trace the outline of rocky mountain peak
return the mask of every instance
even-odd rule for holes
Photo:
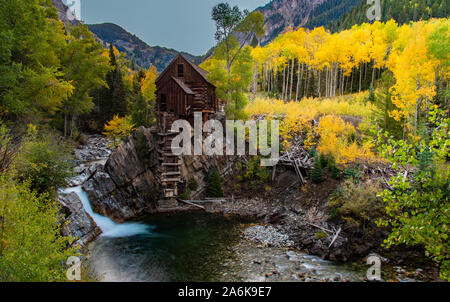
[[[59,18],[64,24],[78,25],[81,22],[75,18],[68,9],[68,6],[62,1],[64,0],[52,0],[53,6],[57,9]]]
[[[301,27],[312,28],[318,26],[325,26],[331,21],[336,19],[347,12],[362,0],[273,0],[266,5],[255,10],[260,12],[265,16],[266,30],[266,34],[261,38],[260,43],[264,45],[270,42],[274,39],[288,27],[295,29]]]
[[[274,0],[263,7],[258,8],[257,11],[259,11],[265,16],[266,28],[266,33],[261,40],[261,44],[266,44],[271,41],[287,27],[291,27],[295,29],[305,24],[314,8],[326,1],[327,0]]]

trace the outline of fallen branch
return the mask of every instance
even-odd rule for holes
[[[337,231],[330,244],[328,248],[332,248],[331,247],[335,241],[338,237],[342,229],[341,230],[341,226],[338,231]]]
[[[380,171],[381,176],[389,190],[392,191],[393,191],[393,189],[390,185],[387,180],[384,176],[384,174],[382,170],[378,167],[379,173]]]
[[[314,224],[312,223],[310,223],[306,221],[306,223],[308,223],[310,225],[320,229],[331,234],[335,233],[332,231],[322,227]]]
[[[191,205],[202,209],[206,211],[205,207],[204,207],[200,205],[198,205],[194,203],[180,199],[181,198],[176,198],[177,201],[188,204],[189,205]]]

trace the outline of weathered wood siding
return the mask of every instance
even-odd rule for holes
[[[156,93],[157,117],[159,118],[166,113],[173,115],[173,118],[183,118],[192,121],[193,113],[198,111],[203,112],[207,118],[210,114],[218,110],[218,102],[215,92],[215,87],[205,79],[207,73],[189,62],[179,54],[160,76],[156,82],[157,89]]]

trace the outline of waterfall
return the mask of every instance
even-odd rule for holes
[[[98,226],[102,231],[101,236],[106,237],[114,238],[121,237],[128,237],[138,235],[151,235],[154,227],[141,223],[133,222],[120,224],[115,222],[109,218],[98,214],[94,212],[92,208],[86,193],[82,189],[80,185],[76,187],[70,188],[62,190],[63,193],[76,193],[79,197],[82,203],[85,210],[93,219]]]

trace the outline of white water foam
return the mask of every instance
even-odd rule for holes
[[[62,192],[67,194],[72,192],[77,194],[81,201],[85,210],[93,219],[103,232],[102,232],[101,236],[104,237],[116,238],[123,237],[128,237],[138,235],[153,235],[151,231],[152,231],[153,227],[142,223],[124,223],[120,224],[115,222],[109,218],[98,214],[94,212],[89,201],[86,193],[82,189],[80,185],[76,187],[70,188],[62,190]]]

